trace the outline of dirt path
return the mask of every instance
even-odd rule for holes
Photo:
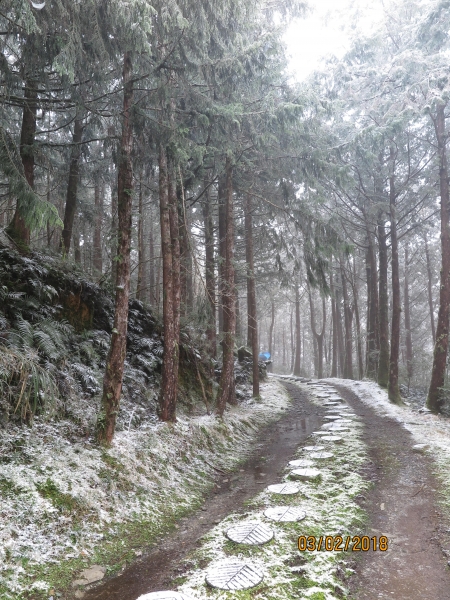
[[[432,474],[432,466],[429,458],[413,451],[413,441],[410,433],[397,422],[390,418],[378,416],[373,410],[362,403],[354,393],[341,386],[335,385],[336,388],[363,420],[365,427],[364,441],[368,444],[371,462],[364,474],[376,484],[362,503],[370,518],[368,536],[386,535],[389,539],[389,551],[361,553],[356,562],[356,573],[350,580],[351,598],[357,600],[393,599],[398,600],[450,600],[450,571],[442,547],[450,548],[449,526],[444,521],[438,506],[436,494],[436,482]]]
[[[213,493],[206,499],[202,508],[190,517],[180,520],[178,530],[167,538],[139,561],[130,566],[120,575],[86,592],[82,600],[135,600],[142,594],[163,589],[171,589],[171,582],[186,568],[182,563],[183,559],[197,544],[199,539],[214,525],[230,513],[241,510],[245,501],[254,496],[269,483],[279,480],[298,446],[322,423],[321,417],[325,412],[324,408],[315,406],[307,400],[307,395],[296,386],[286,384],[293,398],[293,403],[281,420],[266,427],[260,434],[261,443],[256,450],[254,455],[237,473],[218,475]]]
[[[355,572],[348,582],[350,590],[347,600],[420,600],[450,600],[450,570],[443,549],[450,548],[449,525],[445,523],[438,506],[435,480],[432,474],[432,464],[429,458],[414,451],[411,434],[395,420],[377,415],[371,408],[364,405],[354,393],[343,386],[334,385],[364,423],[364,440],[368,447],[370,459],[363,472],[364,477],[372,481],[375,486],[359,501],[370,517],[366,532],[369,537],[385,535],[389,540],[388,552],[372,551],[353,555]],[[293,398],[293,404],[280,421],[267,427],[259,436],[262,441],[254,455],[238,473],[218,475],[213,493],[206,499],[203,507],[189,518],[181,520],[176,531],[120,575],[86,592],[84,600],[135,600],[140,594],[163,589],[171,589],[176,579],[187,568],[183,560],[199,543],[202,536],[214,525],[230,513],[245,510],[243,505],[266,485],[280,478],[288,461],[302,442],[323,422],[324,408],[313,405],[307,399],[307,395],[296,385],[284,383]]]

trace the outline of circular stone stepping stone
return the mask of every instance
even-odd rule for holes
[[[206,575],[206,581],[209,586],[216,588],[231,591],[242,590],[251,588],[257,585],[263,580],[264,576],[261,570],[253,564],[244,562],[235,558],[234,560],[225,561],[214,566]]]
[[[311,446],[306,446],[301,449],[304,451],[312,452],[316,451],[320,451],[325,449],[325,446],[315,445]]]
[[[271,492],[274,493],[286,495],[296,494],[300,491],[300,487],[298,485],[291,482],[269,485],[267,489]]]
[[[314,462],[310,460],[306,459],[298,459],[290,461],[289,462],[289,466],[298,468],[303,467],[308,467],[313,466]]]
[[[297,507],[280,506],[276,506],[267,509],[264,513],[265,516],[269,518],[278,522],[293,522],[303,520],[306,516],[305,511]]]
[[[338,422],[334,422],[332,423],[327,423],[323,425],[322,424],[322,429],[329,431],[349,431],[349,429],[347,426],[343,426]]]
[[[347,419],[343,418],[336,422],[338,423],[341,424],[347,424],[352,423],[354,422],[350,419]]]
[[[325,415],[324,418],[328,420],[336,420],[341,418],[340,415]]]
[[[191,600],[190,596],[186,595],[186,594],[175,591],[160,591],[156,592],[152,592],[144,595],[139,596],[138,600]]]
[[[342,426],[338,423],[332,423],[328,429],[330,431],[349,431],[349,428],[345,426]]]
[[[333,453],[329,452],[311,452],[309,456],[314,459],[326,459],[331,458],[334,456]]]
[[[343,401],[342,397],[335,395],[329,395],[329,399],[334,401],[338,401],[343,402]]]
[[[342,441],[343,438],[339,436],[329,435],[325,436],[324,435],[321,439],[324,441],[330,441],[337,442]]]
[[[252,522],[248,522],[237,525],[231,528],[226,532],[226,536],[232,541],[237,543],[253,545],[261,545],[268,542],[273,539],[274,533],[269,527],[262,523]]]
[[[302,479],[313,479],[318,477],[322,474],[319,470],[312,468],[303,468],[301,469],[296,469],[291,472],[290,475],[295,478]]]
[[[329,435],[329,432],[327,431],[316,431],[312,433],[314,434],[312,435],[324,436]]]

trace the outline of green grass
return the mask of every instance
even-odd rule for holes
[[[64,493],[59,490],[54,482],[49,477],[45,482],[40,484],[36,484],[36,488],[41,496],[46,499],[50,500],[54,507],[63,512],[76,513],[80,515],[86,512],[86,509],[82,503],[76,498],[69,494]]]

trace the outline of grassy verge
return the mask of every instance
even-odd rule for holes
[[[215,477],[214,466],[227,471],[234,470],[252,451],[260,428],[281,416],[289,401],[283,389],[274,381],[262,386],[262,397],[256,402],[250,401],[228,411],[222,421],[210,416],[180,419],[176,425],[150,424],[139,431],[119,432],[110,451],[70,444],[59,436],[55,426],[51,437],[47,430],[18,431],[13,454],[0,464],[0,599],[5,600],[44,600],[53,591],[61,600],[73,593],[71,583],[82,569],[98,563],[107,568],[107,574],[115,574],[135,559],[136,554],[152,545],[174,527],[176,521],[198,507]]]

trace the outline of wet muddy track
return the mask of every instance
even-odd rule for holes
[[[370,461],[362,473],[375,485],[360,502],[369,515],[367,535],[372,536],[388,535],[389,547],[387,552],[361,552],[355,559],[356,574],[350,578],[350,598],[357,600],[369,600],[393,598],[397,600],[450,600],[450,570],[447,563],[450,557],[445,555],[445,549],[450,547],[449,526],[440,511],[436,492],[437,483],[432,473],[432,463],[430,458],[413,451],[413,437],[403,426],[393,419],[377,415],[371,408],[363,404],[354,393],[342,386],[333,385],[364,423],[364,441],[368,445]]]
[[[163,589],[170,589],[172,583],[185,569],[182,563],[187,554],[196,547],[201,537],[213,526],[230,513],[245,510],[244,502],[254,496],[266,486],[280,481],[285,472],[286,465],[302,442],[321,425],[325,409],[314,405],[308,401],[306,393],[297,386],[285,382],[285,386],[294,401],[279,421],[269,424],[259,434],[260,443],[251,458],[236,472],[223,474],[218,472],[212,492],[205,500],[204,505],[192,515],[179,521],[177,530],[148,552],[142,558],[125,569],[123,573],[87,591],[82,600],[135,600],[142,594]]]

